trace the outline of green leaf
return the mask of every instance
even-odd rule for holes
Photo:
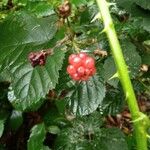
[[[43,144],[45,137],[46,133],[45,126],[42,122],[41,124],[38,124],[34,126],[31,130],[31,132],[27,145],[27,149],[30,150],[45,150],[50,148],[44,146]]]
[[[103,114],[106,115],[116,115],[122,112],[124,108],[125,104],[125,97],[122,95],[124,95],[123,92],[115,90],[113,90],[109,89],[109,90],[106,94],[106,95],[101,104],[99,107]]]
[[[149,9],[150,7],[150,6],[149,0],[142,0],[144,1],[138,0],[126,0],[120,1],[122,0],[117,0],[117,4],[128,11],[130,13],[131,13],[133,19],[141,18],[143,20],[140,23],[142,28],[147,31],[150,32],[150,25],[149,27],[150,21],[150,15],[149,10],[145,10],[141,8]],[[148,2],[149,4],[147,4]],[[139,5],[136,5],[137,4]],[[140,6],[142,7],[139,7]]]
[[[100,144],[103,147],[102,150],[128,150],[127,142],[126,142],[124,134],[119,130],[121,129],[115,128],[106,128],[108,129],[103,129],[101,133]]]
[[[143,1],[139,0],[135,0],[136,4],[145,9],[146,9],[150,10],[150,1],[148,0],[141,0]]]
[[[51,15],[55,13],[52,6],[46,2],[33,2],[29,1],[26,9],[30,11],[36,15],[38,16],[36,17],[46,17]]]
[[[70,100],[69,105],[72,112],[76,115],[86,115],[91,113],[96,110],[99,105],[105,96],[105,87],[103,83],[99,80],[97,76],[93,76],[95,77],[91,77],[88,81],[84,81],[78,84],[75,90],[72,94],[70,98]]]
[[[103,150],[128,150],[126,140],[125,142],[125,137],[122,132],[118,129],[116,128],[108,129],[102,128],[103,124],[103,120],[98,112],[93,112],[95,113],[88,115],[90,116],[85,116],[81,118],[78,118],[73,121],[72,127],[62,129],[58,136],[56,140],[55,147],[56,149],[63,150],[69,150],[67,149],[75,150],[79,149],[86,150],[94,150],[98,149]]]
[[[141,64],[141,58],[136,50],[136,47],[130,42],[126,40],[121,42],[123,44],[121,44],[123,52],[124,57],[128,67],[129,73],[131,78],[134,78],[138,75]],[[119,79],[117,78],[110,79],[117,71],[115,65],[113,58],[114,57],[108,57],[105,62],[104,65],[104,78],[107,82],[108,83],[116,88],[118,84]]]
[[[109,79],[117,72],[116,68],[113,58],[114,57],[109,57],[105,60],[104,65],[104,78],[106,82],[107,80],[107,84],[108,83],[114,87],[117,88],[119,80],[118,78]]]
[[[55,15],[51,15],[50,17],[38,19],[31,15],[26,12],[17,12],[12,15],[9,16],[4,22],[0,24],[0,42],[1,40],[0,47],[0,53],[1,53],[0,57],[0,61],[1,65],[3,63],[2,69],[12,67],[14,64],[17,65],[22,62],[27,62],[27,57],[28,53],[32,51],[39,50],[38,47],[40,45],[45,44],[51,40],[55,35],[57,30],[56,24],[57,20],[57,18]],[[43,48],[41,45],[39,48]]]
[[[20,111],[13,110],[11,116],[10,117],[9,124],[11,128],[11,129],[16,130],[20,127],[23,122],[22,112]]]
[[[83,5],[88,3],[87,0],[71,0],[71,3],[77,6],[80,5],[82,5],[83,3]]]
[[[136,52],[136,47],[130,42],[126,40],[122,42],[122,46],[123,52],[125,58],[126,64],[127,62],[129,73],[130,71],[131,78],[133,78],[137,76],[138,75],[141,64],[141,58],[137,51]]]
[[[46,65],[42,67],[37,67],[33,68],[28,61],[28,56],[29,52],[34,51],[39,51],[44,48],[51,39],[55,36],[57,29],[56,25],[57,19],[56,15],[51,15],[50,17],[38,19],[29,14],[25,12],[18,12],[8,18],[5,22],[0,25],[0,35],[1,33],[0,39],[1,43],[0,44],[0,50],[1,54],[0,57],[0,61],[4,65],[0,67],[3,71],[6,67],[11,74],[12,78],[12,89],[15,95],[9,99],[15,108],[19,110],[24,110],[33,108],[34,106],[43,102],[43,99],[47,93],[49,89],[53,89],[58,81],[59,71],[63,62],[64,52],[60,50],[56,50],[53,55],[48,57],[47,60]],[[11,94],[12,96],[12,91]]]
[[[9,99],[10,101],[16,109],[21,110],[31,109],[37,104],[42,102],[49,90],[55,88],[57,81],[58,83],[59,70],[63,61],[64,52],[56,50],[54,54],[48,58],[46,65],[42,67],[38,67],[34,68],[29,64],[24,63],[17,66],[16,67],[13,71],[12,69],[11,72],[13,75],[13,82],[12,87],[14,91],[14,96],[10,96],[13,94],[12,91],[9,94]]]

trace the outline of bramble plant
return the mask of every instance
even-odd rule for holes
[[[0,149],[31,150],[76,150],[80,149],[85,150],[146,150],[150,149],[150,133],[149,129],[150,125],[149,115],[150,105],[150,71],[149,67],[150,63],[150,5],[149,0],[123,0],[95,0],[49,0],[45,1],[37,0],[2,0],[0,3],[0,87]]]

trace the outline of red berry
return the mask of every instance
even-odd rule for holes
[[[68,59],[70,64],[72,64],[73,58],[77,56],[76,54],[72,54],[68,57],[70,58]]]
[[[76,73],[76,70],[74,66],[73,65],[69,65],[67,68],[67,72],[71,75]]]
[[[95,62],[93,58],[91,57],[87,57],[84,62],[84,66],[87,68],[93,68],[95,66]]]
[[[84,52],[80,52],[78,55],[82,60],[86,58],[87,56],[88,55]]]
[[[76,68],[77,68],[82,65],[82,59],[78,56],[77,56],[73,58],[70,64],[71,64]]]
[[[82,66],[80,66],[77,70],[78,75],[80,76],[84,76],[85,70],[86,69]]]
[[[80,81],[78,80],[85,81],[87,80],[91,77],[89,76],[93,76],[96,72],[95,64],[95,60],[91,57],[86,54],[87,53],[81,52],[78,54],[73,54],[69,56],[69,64],[71,64],[67,67],[67,71],[73,80]]]
[[[71,75],[72,79],[76,80],[77,81],[81,80],[80,79],[79,75],[76,73]]]

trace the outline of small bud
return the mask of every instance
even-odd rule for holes
[[[61,18],[65,18],[64,19],[68,17],[71,13],[71,5],[69,1],[65,1],[63,4],[58,7],[58,12]]]

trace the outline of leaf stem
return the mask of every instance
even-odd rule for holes
[[[124,92],[126,96],[127,101],[132,117],[134,127],[135,131],[135,135],[137,144],[137,150],[147,150],[147,139],[146,135],[147,135],[146,131],[148,124],[149,120],[147,116],[139,111],[139,110],[135,95],[131,82],[128,72],[127,66],[124,59],[123,55],[116,32],[114,26],[109,10],[109,3],[108,3],[104,0],[96,0],[101,14],[104,25],[104,31],[106,32],[110,45],[114,59],[118,72],[119,78],[123,88]]]

